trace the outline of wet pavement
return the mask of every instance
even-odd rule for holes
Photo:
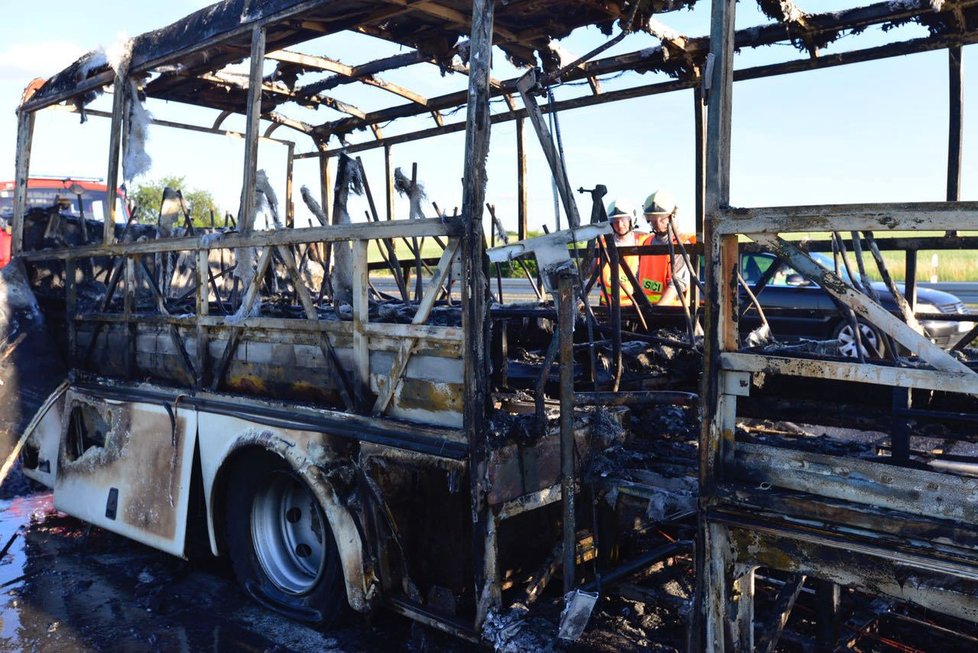
[[[412,630],[404,619],[383,616],[371,626],[362,617],[351,612],[343,627],[324,633],[304,627],[254,604],[227,575],[194,568],[190,563],[137,544],[54,511],[50,494],[43,493],[0,501],[0,547],[10,543],[8,552],[0,558],[0,651],[79,652],[91,651],[268,652],[304,651],[343,652],[387,650],[409,650]],[[400,646],[390,646],[391,641],[407,642]]]
[[[50,492],[0,499],[0,547],[10,544],[6,553],[0,557],[0,652],[78,653],[112,651],[248,653],[399,651],[434,653],[459,653],[477,648],[381,609],[368,618],[349,611],[339,627],[323,632],[305,627],[260,606],[240,590],[227,570],[199,567],[55,511]],[[664,646],[647,638],[656,628],[623,630],[620,621],[636,621],[628,606],[619,601],[601,603],[587,635],[577,645],[561,646],[554,639],[556,624],[542,620],[532,650],[598,652],[677,651],[674,646]],[[659,631],[668,641],[677,639],[682,626]]]

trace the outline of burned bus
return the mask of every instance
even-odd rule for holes
[[[179,557],[225,557],[245,591],[269,608],[311,624],[332,625],[344,611],[386,608],[469,640],[499,644],[518,631],[526,610],[546,597],[565,602],[558,635],[578,638],[599,595],[636,574],[662,587],[641,595],[676,610],[687,650],[754,649],[772,650],[806,582],[814,584],[823,644],[839,623],[841,586],[966,618],[977,613],[971,469],[958,453],[933,466],[911,456],[911,426],[899,427],[887,446],[815,445],[761,420],[804,412],[807,423],[853,422],[838,400],[855,401],[852,384],[874,387],[857,428],[961,415],[978,389],[973,367],[926,340],[916,321],[911,264],[904,288],[895,285],[878,250],[976,246],[968,237],[875,239],[872,229],[954,229],[971,224],[978,208],[948,196],[949,203],[739,209],[729,206],[731,91],[735,78],[754,79],[973,43],[976,2],[894,2],[811,15],[788,3],[759,2],[768,25],[735,31],[732,0],[714,0],[710,36],[686,37],[660,22],[696,0],[581,2],[225,0],[106,52],[94,51],[27,92],[20,106],[12,227],[14,262],[4,270],[4,387],[11,407],[2,424],[27,476],[52,488],[58,510]],[[697,242],[617,247],[605,211],[607,179],[570,179],[557,113],[675,91],[693,98]],[[740,336],[736,325],[779,266],[748,290],[738,267],[741,235],[826,290],[856,336],[867,323],[888,343],[889,359],[844,360],[815,345],[804,351]],[[193,224],[179,188],[166,189],[150,223],[137,223],[113,201],[121,185],[147,172],[146,135],[173,129],[204,139],[234,136],[243,164],[213,166],[214,180],[240,176],[240,201],[227,226]],[[56,111],[108,125],[104,220],[28,202],[32,146],[43,137],[38,117]],[[452,143],[449,134],[465,134],[463,147],[437,149],[461,182],[461,203],[454,212],[427,205],[420,172],[394,156],[408,142]],[[668,257],[691,270],[691,293],[674,306],[653,306],[628,263],[639,255]],[[498,216],[487,191],[490,129],[501,122],[516,125],[513,215]],[[555,228],[529,233],[527,152],[540,151],[558,208]],[[928,36],[821,58],[814,56],[844,35],[907,24],[929,29]],[[897,318],[839,266],[870,251],[901,311]],[[835,271],[819,267],[786,233],[831,231]],[[775,43],[802,58],[733,71],[733,54]],[[601,35],[587,55],[568,56],[557,41],[588,26]],[[427,96],[410,86],[415,73],[457,85],[448,93]],[[776,589],[756,624],[754,597],[758,577]],[[285,172],[259,169],[259,152],[281,147]],[[315,163],[316,186],[294,192],[295,167]],[[361,110],[344,91],[367,87],[381,101]],[[196,122],[148,114],[172,106],[193,108]],[[919,406],[920,393],[957,396],[961,402]],[[504,271],[518,278],[530,301],[514,301]],[[353,63],[381,41],[399,52]],[[601,84],[627,73],[636,84],[608,91]],[[603,302],[595,289],[605,265],[613,269]],[[364,164],[360,152],[382,153],[377,170]],[[615,55],[608,51],[629,41],[644,47]],[[503,61],[520,74],[497,80]],[[798,379],[830,388],[812,394]],[[966,322],[968,314],[925,317]],[[511,243],[502,219],[518,225]],[[646,72],[670,78],[645,84]]]

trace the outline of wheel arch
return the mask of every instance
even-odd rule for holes
[[[330,526],[341,562],[348,603],[357,612],[367,612],[370,607],[367,598],[366,575],[363,562],[363,543],[355,516],[343,503],[332,484],[320,468],[292,443],[283,439],[272,431],[265,431],[245,433],[238,437],[227,451],[214,477],[209,494],[207,518],[212,547],[216,555],[225,555],[227,551],[225,535],[227,495],[230,472],[234,467],[252,456],[273,454],[285,461],[307,484],[322,506]]]

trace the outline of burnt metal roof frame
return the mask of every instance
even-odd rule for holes
[[[866,7],[827,14],[808,14],[807,28],[801,28],[796,24],[773,24],[739,30],[735,36],[735,49],[761,47],[804,37],[809,42],[824,40],[830,36],[835,40],[846,30],[854,33],[873,25],[889,25],[912,20],[932,11],[927,0],[917,0],[918,7],[912,8],[885,2]],[[582,64],[580,68],[566,72],[565,81],[574,81],[600,75],[632,70],[637,72],[662,71],[679,78],[695,79],[697,73],[693,66],[703,64],[709,51],[708,37],[687,38],[682,59],[685,66],[676,66],[668,51],[672,46],[650,48]],[[324,133],[340,135],[381,123],[421,114],[430,109],[439,110],[464,105],[465,92],[457,92],[431,98],[423,109],[411,103],[368,113],[364,119],[344,118],[318,126],[317,130]],[[978,8],[978,0],[961,0],[959,5],[945,4],[940,14],[952,15],[962,8]],[[516,78],[500,82],[499,88],[492,93],[493,97],[516,92]],[[932,38],[945,38],[949,47],[957,42],[970,43],[967,33],[932,35]],[[771,64],[771,68],[782,64]]]
[[[978,43],[978,33],[971,33],[962,37],[926,37],[858,50],[742,69],[733,71],[735,81],[757,79],[889,58]],[[605,92],[601,96],[588,95],[556,102],[553,106],[543,105],[540,109],[545,112],[565,110],[689,89],[699,89],[700,79],[687,79],[660,82],[652,84]],[[345,145],[325,151],[329,157],[344,151],[350,153],[364,151],[385,145],[393,145],[464,130],[464,123],[453,123],[448,125],[390,136],[379,140]],[[526,118],[526,109],[518,108],[494,114],[490,117],[493,124]],[[320,155],[316,152],[297,154],[298,159],[312,158]]]
[[[348,3],[323,0],[269,0],[256,4],[242,0],[226,0],[193,13],[169,26],[143,34],[132,40],[131,73],[147,72],[160,65],[180,65],[183,75],[215,71],[243,58],[252,28],[262,26],[269,30],[269,50],[279,50],[324,34],[352,30],[374,35],[389,41],[422,49],[437,61],[448,61],[458,40],[467,35],[458,28],[460,24],[467,28],[470,23],[465,13],[447,5],[459,3],[453,0],[437,4],[430,0],[422,0],[393,8],[394,14],[424,10],[426,14],[444,15],[447,25],[418,20],[408,25],[385,23],[381,26],[371,24],[370,10],[389,6],[388,2]],[[569,3],[553,0],[549,2],[509,3],[501,12],[507,19],[496,21],[496,33],[505,35],[496,43],[512,54],[517,46],[528,48],[523,57],[531,59],[533,50],[548,46],[551,38],[559,38],[584,25],[607,26],[622,13],[621,6],[593,1]],[[111,82],[114,75],[101,54],[93,51],[50,79],[22,107],[28,112],[100,89]],[[149,96],[187,102],[171,90],[181,81],[179,76],[164,73],[148,84]],[[423,29],[432,34],[428,41],[406,38],[406,33]],[[562,23],[553,19],[553,8],[564,4]],[[666,3],[668,9],[694,4],[695,0]],[[511,26],[527,23],[533,27],[517,33]]]
[[[173,97],[167,86],[193,77],[192,72],[204,66],[211,72],[243,57],[244,45],[234,46],[234,38],[244,39],[250,34],[245,26],[260,23],[279,28],[306,12],[322,7],[324,0],[299,2],[284,0],[263,3],[247,16],[248,22],[241,22],[242,0],[228,0],[194,13],[168,27],[141,35],[133,40],[132,73],[148,72],[153,66],[191,58],[180,72],[162,74],[146,86],[150,96],[185,102],[190,98]],[[945,31],[965,25],[978,4],[976,0],[947,1],[940,12],[934,12],[927,0],[916,0],[916,6],[886,2],[830,14],[806,14],[804,22],[779,23],[738,31],[735,42],[737,48],[762,46],[786,40],[825,43],[836,39],[846,30],[857,32],[871,25],[895,25],[916,19],[926,23],[933,33],[942,24]],[[109,69],[81,80],[77,78],[95,58],[95,53],[90,53],[50,79],[22,108],[30,111],[100,89],[112,82],[113,74]],[[670,70],[663,48],[650,48],[638,52],[588,63],[567,75],[568,80],[593,78],[598,75],[632,69],[640,72],[659,70],[678,76],[689,75],[689,63]],[[464,104],[464,93],[455,93],[432,99],[423,105],[412,99],[413,104],[367,113],[365,118],[341,119],[319,127],[319,132],[341,134],[398,118]],[[445,64],[429,54],[416,51],[352,67],[353,77],[334,76],[305,88],[317,91],[369,77],[376,71],[429,60],[444,68]],[[708,46],[705,37],[688,39],[685,59],[691,62],[704,60]],[[277,36],[273,46],[280,51],[284,43],[298,43],[321,34],[307,29]],[[499,93],[514,93],[515,79],[500,84]],[[192,40],[181,32],[191,27],[201,27]],[[455,54],[456,45],[445,53],[449,58]],[[449,66],[452,71],[464,72],[463,67]],[[497,45],[506,46],[507,39],[497,39]],[[290,101],[301,102],[294,96],[285,96]],[[225,52],[215,54],[217,45]],[[268,104],[279,104],[266,98]]]

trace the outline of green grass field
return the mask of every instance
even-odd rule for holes
[[[978,281],[978,250],[945,250],[943,251],[922,251],[918,252],[917,271],[918,281],[929,282],[935,274],[937,282],[957,282]],[[904,252],[884,251],[883,256],[891,275],[898,281],[904,281],[906,268]],[[418,239],[421,246],[421,253],[424,258],[439,258],[443,249],[432,238]],[[393,243],[398,257],[403,260],[413,260],[411,249],[403,239],[395,239]],[[373,262],[383,262],[380,241],[371,241],[368,250],[368,261]],[[872,279],[879,280],[880,276],[870,252],[864,252],[864,263],[868,274]],[[828,238],[828,234],[823,232],[807,234],[792,234],[791,240],[802,239],[823,240]],[[919,236],[941,236],[944,232],[901,232],[886,235],[896,237]],[[390,273],[385,269],[374,270],[373,274],[384,275]],[[971,232],[963,233],[959,235],[978,235]]]
[[[441,246],[432,238],[418,239],[418,243],[423,258],[439,258],[443,251]],[[397,257],[402,260],[413,260],[412,247],[408,245],[412,239],[405,240],[398,238],[393,240],[393,243]],[[386,250],[384,247],[384,254],[380,253],[383,247],[380,241],[372,240],[368,246],[368,261],[372,263],[377,262],[383,262]],[[389,269],[383,268],[374,271],[370,274],[383,275],[390,275]]]
[[[971,250],[947,250],[943,251],[922,251],[918,252],[917,271],[918,281],[923,282],[935,281],[940,282],[965,282],[978,280],[978,252]],[[900,281],[904,280],[906,271],[905,258],[903,252],[882,252],[888,269],[893,277]],[[881,279],[872,257],[866,257],[867,275],[876,280]]]
[[[929,282],[933,279],[937,282],[963,282],[978,281],[978,250],[952,250],[928,251],[920,250],[917,257],[917,277],[919,282]],[[903,251],[882,251],[883,257],[889,272],[898,281],[904,281],[906,272],[906,259]],[[883,241],[885,237],[936,237],[943,236],[945,232],[933,231],[919,231],[917,232],[895,232],[883,234],[877,233],[877,241]],[[881,279],[874,260],[870,252],[864,251],[864,263],[869,277],[875,280]],[[792,234],[789,239],[827,240],[831,235],[823,232]],[[959,236],[977,236],[977,232],[959,232]],[[852,255],[851,246],[846,237],[846,245]]]

